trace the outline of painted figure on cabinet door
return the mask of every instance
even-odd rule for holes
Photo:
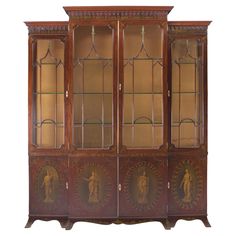
[[[146,174],[146,171],[144,171],[143,174],[138,177],[137,182],[137,190],[138,188],[137,200],[139,204],[146,204],[147,202],[147,197],[149,189],[149,179]]]
[[[41,189],[42,187],[44,191],[43,202],[46,203],[53,203],[55,199],[55,196],[56,188],[58,184],[58,176],[57,172],[53,167],[49,166],[45,166],[42,170],[40,174],[42,179],[41,182],[42,180]]]
[[[182,180],[180,184],[180,188],[184,189],[183,190],[184,196],[182,200],[184,202],[191,202],[191,190],[192,178],[190,173],[188,169],[185,169],[185,173]]]
[[[98,203],[99,201],[99,182],[98,177],[95,171],[92,171],[91,176],[87,179],[86,177],[85,180],[88,181],[88,187],[89,195],[88,202],[91,203]]]

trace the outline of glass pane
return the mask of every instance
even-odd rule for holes
[[[134,97],[134,122],[136,123],[139,119],[144,118],[146,119],[148,123],[151,123],[155,120],[152,120],[152,95],[140,94],[136,94],[132,97]]]
[[[199,132],[199,127],[192,122],[191,121],[187,121],[190,123],[183,123],[179,126],[172,126],[172,143],[177,147],[194,147],[198,146],[200,141],[198,137],[200,137]]]
[[[201,67],[202,59],[200,55],[201,46],[196,39],[187,40],[189,39],[178,39],[173,42],[171,47],[172,59],[172,130],[172,134],[171,139],[173,144],[177,147],[199,147],[203,140],[203,123],[202,119],[203,111],[203,107],[201,107],[203,96],[202,68]]]
[[[39,146],[43,148],[52,148],[50,147],[60,148],[61,146],[64,142],[64,126],[62,125],[56,125],[51,121],[47,120],[49,121],[45,121],[42,125],[38,124],[34,126],[34,131],[37,136],[36,137],[36,144],[37,142]]]
[[[110,147],[112,144],[113,143],[112,138],[113,138],[112,135],[112,127],[106,126],[108,127],[104,127],[104,147]]]
[[[134,122],[133,111],[133,100],[134,96],[129,94],[124,94],[123,111],[123,123],[125,124]]]
[[[42,129],[41,133],[42,137],[42,141],[41,146],[44,147],[50,147],[54,146],[55,138],[55,126],[52,122],[52,124],[43,124],[41,128]]]
[[[73,140],[77,141],[75,142],[77,143],[73,143],[78,147],[81,148],[82,146],[82,127],[80,126],[75,126],[74,124],[73,135]]]
[[[163,62],[162,53],[163,31],[159,25],[128,25],[124,30],[124,69],[123,120],[123,144],[129,148],[157,148],[161,146],[163,142],[163,118],[163,88],[162,84],[163,76]],[[159,125],[158,132],[156,127],[157,123]]]
[[[82,122],[82,102],[83,96],[80,94],[74,94],[73,105],[74,103],[74,124],[77,125],[81,124]]]
[[[86,125],[84,125],[84,147],[89,148],[103,147],[102,146],[102,125],[90,124]]]
[[[152,93],[152,86],[153,88],[152,79],[152,61],[150,60],[134,60],[134,92],[137,93]]]
[[[74,118],[73,122],[74,128],[73,143],[78,148],[106,148],[112,145],[113,127],[113,78],[113,30],[107,26],[78,26],[74,32],[74,40],[75,44],[74,55],[74,68],[73,89],[74,95],[73,110]]]
[[[87,94],[83,96],[84,98],[84,110],[83,115],[84,117],[83,122],[86,123],[102,123],[102,95]]]
[[[152,125],[148,124],[136,124],[134,130],[134,147],[141,147],[145,148],[148,147],[153,146],[153,143],[151,143],[155,140],[153,138]]]
[[[102,93],[103,91],[102,81],[103,75],[103,61],[97,60],[92,60],[90,61],[86,61],[83,63],[84,67],[84,85],[83,92],[86,93]]]
[[[36,41],[33,57],[33,102],[34,106],[33,117],[33,143],[37,146],[45,148],[59,148],[64,142],[64,43],[58,39],[41,39]]]

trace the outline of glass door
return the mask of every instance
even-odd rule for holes
[[[122,144],[125,148],[130,149],[138,148],[141,149],[159,149],[163,143],[164,137],[164,116],[163,112],[164,106],[163,97],[163,86],[164,72],[163,68],[164,62],[163,58],[164,32],[163,28],[158,24],[147,24],[128,24],[124,26],[120,33],[122,38],[122,56],[121,72],[123,77],[121,94],[123,100],[121,114],[122,112],[121,122]]]
[[[176,39],[172,42],[171,47],[172,73],[172,80],[171,84],[172,88],[171,103],[171,143],[177,148],[197,148],[203,143],[204,139],[204,94],[203,77],[204,79],[203,70],[203,44],[199,39],[193,38],[182,38],[180,39]]]
[[[32,141],[33,145],[39,148],[61,148],[65,141],[65,135],[64,131],[65,123],[64,100],[64,55],[65,47],[64,43],[61,39],[53,38],[35,39],[32,45],[33,57],[32,69],[33,74],[32,87],[33,88],[32,95],[33,100],[32,125]]]
[[[91,23],[90,25],[79,25],[75,28],[74,33],[73,80],[73,145],[78,149],[108,149],[114,146],[116,138],[115,126],[116,120],[115,114],[116,92],[113,88],[116,82],[116,62],[114,44],[116,32],[113,26],[109,25],[99,25]]]

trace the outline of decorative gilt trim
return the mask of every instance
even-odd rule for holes
[[[29,35],[36,34],[67,34],[68,28],[68,22],[25,22],[28,28]]]

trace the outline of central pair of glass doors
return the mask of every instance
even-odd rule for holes
[[[158,23],[125,24],[119,22],[113,25],[111,24],[102,24],[79,25],[74,29],[73,38],[73,105],[72,140],[74,146],[78,149],[106,149],[116,145],[118,141],[128,148],[149,148],[158,149],[163,143],[164,136],[163,79],[163,72],[164,60],[163,56],[164,34],[164,28]]]

